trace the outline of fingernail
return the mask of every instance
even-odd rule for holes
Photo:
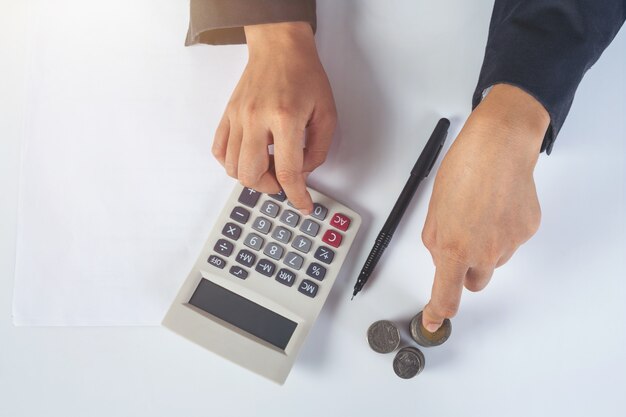
[[[434,323],[429,323],[425,326],[424,326],[428,332],[433,333],[437,331],[440,327],[442,325]]]
[[[307,215],[311,214],[311,210],[307,209],[300,209],[300,210],[303,215]]]

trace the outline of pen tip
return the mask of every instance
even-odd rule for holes
[[[353,295],[350,300],[352,301],[354,299],[354,295]]]

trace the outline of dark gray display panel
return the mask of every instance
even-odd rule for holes
[[[190,304],[229,323],[234,326],[251,334],[279,348],[284,350],[297,326],[297,323],[282,316],[245,298],[210,281],[203,278],[189,301]]]

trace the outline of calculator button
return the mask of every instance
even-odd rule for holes
[[[298,270],[300,269],[302,265],[304,260],[303,257],[293,252],[289,252],[286,256],[283,262],[287,265],[294,268],[294,269]]]
[[[244,241],[244,245],[245,245],[255,250],[260,250],[264,243],[264,239],[258,235],[254,233],[249,233]]]
[[[274,218],[278,215],[279,209],[279,205],[270,201],[265,201],[262,206],[260,211],[264,214],[270,217]]]
[[[266,218],[262,217],[257,217],[254,222],[252,226],[252,228],[264,234],[268,233],[270,229],[272,224],[270,220]]]
[[[255,269],[258,272],[269,277],[271,277],[274,273],[276,268],[275,264],[268,260],[264,259],[263,259],[258,262],[258,263]]]
[[[227,237],[232,238],[230,239],[236,240],[240,237],[242,230],[240,227],[233,223],[228,222],[230,223],[226,223],[226,224],[222,230],[222,234]]]
[[[270,194],[269,196],[272,198],[277,200],[281,202],[284,202],[286,198],[286,196],[283,190],[282,189],[279,193],[275,194]]]
[[[234,265],[230,267],[229,273],[241,279],[246,279],[248,275],[248,272],[244,269],[238,266]]]
[[[288,286],[291,287],[295,281],[296,277],[296,276],[293,272],[283,268],[283,269],[279,270],[279,271],[276,277],[276,281]]]
[[[314,206],[313,211],[311,214],[311,216],[319,220],[323,221],[326,217],[328,210],[326,207],[318,203],[314,203]]]
[[[322,240],[324,242],[334,247],[338,247],[341,243],[342,239],[342,235],[339,233],[335,231],[331,230],[327,230],[324,234]]]
[[[244,208],[239,206],[235,206],[237,207],[234,207],[232,211],[231,210],[230,218],[238,222],[243,224],[247,223],[248,220],[250,215],[250,212]]]
[[[330,222],[332,226],[336,227],[340,230],[345,231],[347,230],[349,226],[351,221],[349,217],[340,213],[335,213]]]
[[[261,193],[252,189],[248,188],[244,188],[241,193],[238,199],[238,202],[247,206],[253,209],[257,202],[260,197]]]
[[[226,264],[226,262],[222,259],[214,255],[211,255],[208,259],[208,263],[218,268],[223,269]]]
[[[306,273],[307,275],[320,281],[324,279],[326,272],[326,268],[321,265],[317,263],[311,263],[308,267]]]
[[[312,298],[317,294],[318,289],[318,285],[313,282],[309,280],[305,279],[306,280],[303,280],[298,288],[298,291]]]
[[[290,210],[285,210],[287,211],[284,211],[280,218],[280,221],[292,227],[296,227],[300,219],[300,216],[296,213]]]
[[[280,259],[282,257],[283,251],[284,251],[282,247],[276,244],[272,243],[269,243],[265,248],[263,253],[268,256],[276,260]]]
[[[305,219],[302,224],[300,228],[300,230],[308,235],[315,237],[318,233],[320,228],[319,224],[309,219]]]
[[[282,243],[288,243],[291,238],[291,231],[281,226],[277,226],[272,234],[272,238]]]
[[[297,236],[294,240],[291,246],[299,251],[304,253],[308,253],[310,250],[312,245],[312,241],[309,239],[303,236]]]
[[[230,242],[224,239],[219,239],[216,243],[214,247],[214,251],[215,251],[222,255],[227,257],[231,255],[234,248],[234,245]]]
[[[237,262],[249,267],[253,265],[256,259],[256,256],[251,252],[245,249],[241,249],[243,250],[240,250],[236,258]]]
[[[314,255],[315,258],[327,264],[331,263],[334,257],[334,252],[330,249],[326,247],[322,246],[320,246],[316,251]]]

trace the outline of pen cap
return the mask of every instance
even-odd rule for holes
[[[424,177],[427,177],[441,150],[445,141],[450,124],[449,120],[445,118],[441,118],[437,124],[411,172],[411,175],[420,175],[421,172],[425,172]]]

